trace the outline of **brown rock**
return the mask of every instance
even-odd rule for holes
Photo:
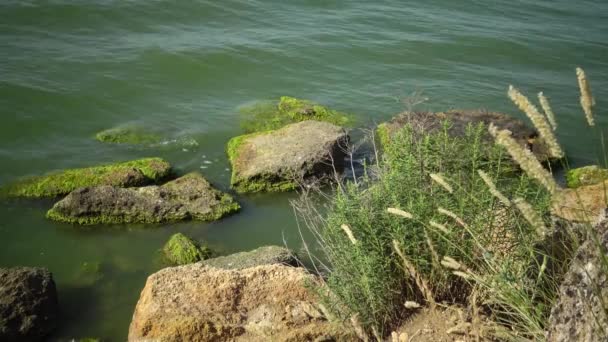
[[[268,265],[238,270],[221,270],[198,263],[189,265],[164,269],[150,276],[142,292],[134,313],[129,332],[129,341],[306,341],[329,336],[337,337],[344,336],[334,325],[325,320],[315,303],[315,297],[305,286],[306,282],[313,282],[317,280],[303,269],[278,265]]]
[[[572,222],[590,222],[596,218],[603,208],[607,207],[606,197],[608,194],[608,181],[588,186],[582,186],[575,189],[565,189],[555,196],[552,206],[551,211],[553,215],[562,219]]]

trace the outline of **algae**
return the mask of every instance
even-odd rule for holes
[[[95,139],[101,142],[107,143],[124,144],[141,145],[156,144],[162,142],[163,138],[161,135],[151,132],[139,127],[126,126],[122,126],[105,130],[100,132],[95,135]]]
[[[35,198],[60,196],[82,187],[106,185],[125,187],[141,186],[160,182],[170,176],[171,168],[169,163],[160,158],[145,158],[137,160],[104,165],[84,168],[70,169],[56,172],[43,176],[34,176],[19,180],[1,189],[0,193],[12,197],[26,197]]]
[[[608,179],[608,169],[602,169],[595,165],[592,165],[569,170],[568,170],[566,174],[566,183],[569,188],[577,188],[581,186],[590,185],[596,184]]]
[[[171,264],[182,265],[193,263],[207,259],[211,256],[211,252],[208,247],[202,246],[196,241],[189,237],[181,233],[173,234],[162,250],[165,257]]]

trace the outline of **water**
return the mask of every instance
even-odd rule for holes
[[[597,143],[587,129],[579,106],[574,68],[580,64],[587,70],[600,109],[608,108],[603,92],[608,87],[608,1],[592,1],[465,1],[437,0],[412,2],[392,1],[252,1],[238,0],[210,1],[0,1],[0,185],[25,175],[39,174],[58,169],[152,156],[164,157],[181,172],[200,170],[217,186],[226,190],[230,180],[224,146],[230,137],[239,134],[238,107],[257,101],[287,95],[307,98],[356,115],[362,127],[387,119],[404,108],[398,99],[421,89],[429,99],[420,109],[483,108],[521,116],[505,95],[510,83],[532,96],[542,89],[550,98],[560,124],[557,134],[576,165],[594,162]],[[54,338],[94,336],[111,341],[125,340],[133,309],[147,276],[160,267],[156,252],[173,232],[185,232],[226,253],[287,241],[289,247],[302,248],[289,203],[290,194],[237,196],[243,207],[242,213],[214,223],[184,223],[158,226],[78,227],[46,221],[43,215],[53,201],[7,200],[0,205],[0,266],[28,265],[49,267],[57,281],[64,320]],[[158,128],[170,135],[193,137],[200,146],[185,148],[174,143],[160,148],[138,148],[100,144],[91,138],[99,130],[132,123]],[[100,278],[80,274],[83,263],[100,263]],[[597,122],[607,124],[608,118],[598,111]]]

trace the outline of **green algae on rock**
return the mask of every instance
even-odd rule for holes
[[[335,172],[342,173],[349,137],[342,128],[329,123],[312,120],[307,120],[302,122],[291,124],[280,129],[263,132],[259,132],[235,137],[228,142],[227,151],[232,168],[231,186],[238,192],[242,193],[266,191],[287,191],[295,189],[300,183],[318,179],[325,179],[329,176],[333,176]]]
[[[79,188],[92,186],[107,185],[121,187],[128,187],[141,186],[160,182],[168,177],[172,171],[169,163],[160,158],[145,158],[137,160],[84,168],[71,169],[55,172],[42,176],[35,176],[22,179],[3,188],[0,192],[11,197],[28,197],[32,198],[53,197],[67,194]]]
[[[294,254],[288,248],[277,246],[270,246],[264,246],[250,251],[234,253],[226,256],[222,256],[204,260],[202,263],[216,268],[241,270],[242,269],[264,265],[270,265],[277,264],[293,266],[298,266],[298,262]]]
[[[587,166],[574,169],[568,170],[566,174],[566,183],[569,188],[577,188],[581,186],[590,185],[596,184],[608,179],[608,169],[603,169],[595,165]]]
[[[186,220],[214,221],[239,210],[240,206],[231,196],[216,189],[199,173],[193,172],[160,186],[149,186],[138,188],[123,188],[112,186],[85,187],[74,191],[58,202],[47,213],[47,218],[63,222],[73,223],[85,225],[96,224],[151,223],[175,222]]]
[[[175,265],[183,265],[192,263],[207,259],[211,256],[210,250],[205,246],[201,246],[198,242],[187,236],[181,233],[176,233],[170,238],[163,248],[163,253],[166,260]]]
[[[353,122],[352,116],[341,112],[336,111],[310,101],[287,96],[282,96],[277,103],[269,102],[259,103],[255,105],[241,110],[244,116],[243,127],[247,132],[255,132],[272,130],[280,128],[289,124],[309,120],[313,120],[326,122],[341,126],[346,126]]]
[[[146,130],[144,128],[132,126],[121,126],[101,131],[95,135],[96,140],[107,143],[142,145],[146,145],[159,143],[163,141],[163,137],[157,133]]]

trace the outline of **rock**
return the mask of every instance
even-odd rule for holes
[[[57,323],[58,305],[55,283],[50,272],[42,268],[16,267],[14,268],[0,268],[0,341],[41,341],[46,336],[53,331]]]
[[[454,110],[452,111],[434,113],[428,112],[408,112],[399,114],[390,121],[379,125],[377,131],[381,144],[386,145],[390,138],[401,128],[409,123],[415,131],[420,133],[438,130],[442,128],[443,121],[449,120],[451,125],[448,131],[451,136],[464,136],[469,124],[475,125],[482,123],[488,126],[491,122],[500,129],[508,129],[513,133],[513,137],[523,146],[529,148],[540,161],[547,161],[551,158],[546,145],[540,140],[537,131],[527,126],[521,121],[504,114],[479,110]],[[486,133],[486,140],[491,141],[491,136]]]
[[[559,289],[559,297],[551,312],[547,334],[547,340],[551,342],[562,342],[575,341],[598,342],[608,340],[608,313],[604,305],[608,302],[608,267],[605,263],[606,253],[608,249],[608,210],[604,210],[593,230],[597,239],[589,238],[579,247]]]
[[[120,187],[131,187],[157,183],[167,178],[171,172],[170,164],[159,158],[147,158],[137,160],[93,167],[65,170],[42,176],[31,177],[20,180],[2,189],[2,193],[14,197],[53,197],[67,194],[79,188],[104,185]]]
[[[586,185],[591,185],[596,184],[608,179],[608,169],[602,169],[595,165],[568,170],[566,174],[566,183],[569,188],[575,188]]]
[[[287,96],[282,96],[278,102],[258,103],[251,107],[240,109],[244,116],[244,121],[242,125],[247,132],[256,132],[274,130],[290,124],[309,120],[313,120],[331,123],[340,126],[344,126],[349,125],[352,121],[351,116],[328,108],[310,101],[295,98]]]
[[[157,144],[163,141],[163,137],[159,134],[143,128],[131,125],[126,125],[105,130],[96,134],[95,139],[101,142],[121,144],[144,145]]]
[[[209,258],[211,251],[206,247],[202,246],[197,242],[191,238],[181,233],[175,233],[163,247],[163,253],[166,259],[171,263],[177,265],[184,265],[200,261]]]
[[[213,188],[199,173],[191,173],[160,186],[150,186],[139,188],[123,188],[108,186],[89,187],[76,190],[54,205],[47,213],[48,218],[58,221],[81,224],[120,223],[152,223],[173,222],[191,219],[205,221],[216,220],[241,209],[231,196]]]
[[[205,265],[223,269],[234,269],[238,270],[256,266],[278,264],[294,266],[298,265],[296,258],[289,249],[277,246],[264,246],[251,251],[232,254],[225,256],[209,259],[202,262]]]
[[[312,341],[319,337],[333,336],[336,340],[344,336],[338,328],[326,320],[316,304],[316,296],[306,288],[307,284],[314,284],[319,281],[303,269],[278,265],[268,265],[238,270],[223,270],[197,263],[184,266],[163,269],[149,277],[138,301],[129,330],[128,341]]]
[[[310,120],[289,125],[278,130],[239,136],[230,140],[228,144],[228,153],[232,168],[231,186],[239,192],[280,191],[294,190],[301,181],[308,181],[330,177],[334,176],[334,171],[341,172],[344,167],[345,150],[348,143],[348,136],[342,128],[328,123]]]
[[[565,189],[559,192],[554,198],[551,209],[552,215],[571,222],[589,222],[595,218],[602,210],[607,207],[606,197],[608,194],[608,180],[602,183],[586,186],[581,186],[575,189]]]

